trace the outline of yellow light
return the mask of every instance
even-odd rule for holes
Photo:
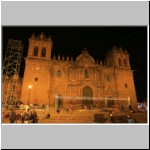
[[[32,87],[32,85],[29,85],[29,89],[33,88]]]

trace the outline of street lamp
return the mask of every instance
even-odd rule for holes
[[[51,92],[52,91],[48,90],[48,98],[49,102],[48,100],[49,109],[50,111],[50,96]]]
[[[32,87],[32,85],[29,85],[28,88],[29,88],[28,99],[28,106],[30,103],[29,101],[30,97],[30,91]]]

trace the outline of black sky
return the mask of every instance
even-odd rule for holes
[[[134,73],[135,86],[137,94],[138,100],[140,101],[147,98],[147,27],[99,27],[95,26],[91,27],[22,27],[14,27],[6,26],[2,28],[2,33],[3,39],[2,37],[3,59],[6,50],[7,44],[9,38],[17,40],[22,40],[24,47],[23,57],[27,55],[28,45],[28,40],[30,36],[34,33],[38,36],[43,31],[48,38],[50,34],[53,41],[52,57],[54,54],[66,55],[73,56],[74,59],[81,53],[83,48],[86,48],[89,52],[94,58],[96,60],[104,60],[107,52],[112,49],[114,45],[121,47],[129,52],[130,56],[130,63],[132,70],[136,70]],[[20,75],[23,76],[24,64],[24,60],[22,60],[21,72]]]

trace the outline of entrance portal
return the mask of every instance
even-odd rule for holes
[[[114,107],[114,99],[113,101],[112,97],[109,97],[107,101],[107,107],[110,108]]]
[[[93,89],[92,91],[91,87],[87,86],[85,88],[84,86],[82,93],[83,99],[82,103],[84,107],[85,106],[88,108],[92,107],[90,106],[93,105],[93,98],[92,100],[93,96]]]
[[[62,96],[59,94],[58,94],[55,99],[55,109],[58,110],[62,108],[63,108],[63,103]]]

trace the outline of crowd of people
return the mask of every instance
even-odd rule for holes
[[[11,112],[9,113],[4,114],[3,112],[2,117],[2,119],[7,118],[9,118],[10,123],[26,123],[24,124],[33,123],[38,123],[38,119],[37,112],[35,110],[31,111],[25,111],[24,113],[18,112],[20,113],[16,113],[13,109],[9,111]]]
[[[38,123],[38,117],[37,112],[33,109],[30,110],[29,105],[24,112],[18,112],[13,109],[9,110],[11,111],[4,114],[3,112],[2,117],[2,119],[6,119],[5,118],[9,119],[10,123],[22,123],[26,124],[31,123]],[[126,117],[126,123],[135,123],[135,121],[133,117],[132,118],[131,113],[136,113],[135,112],[135,111],[131,105],[130,104],[128,108],[130,112]],[[74,109],[73,104],[71,104],[65,109],[55,109],[55,110],[57,114],[61,113],[61,111],[64,112],[69,113],[73,113]],[[113,111],[109,113],[109,117],[106,122],[106,123],[108,122],[109,123],[113,123],[114,121],[114,117],[113,115],[114,111]],[[50,113],[48,112],[43,111],[43,119],[50,119],[51,117]],[[87,109],[86,105],[84,105],[84,109],[86,110]],[[90,107],[91,109],[94,107]]]
[[[131,114],[127,114],[126,116],[114,116],[112,112],[109,112],[109,116],[106,120],[105,123],[135,123],[135,118],[133,118]]]

